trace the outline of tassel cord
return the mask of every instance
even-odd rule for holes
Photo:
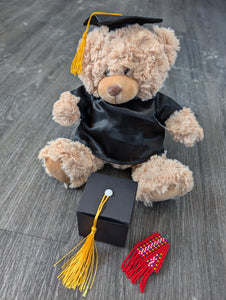
[[[87,237],[84,238],[84,239],[71,250],[65,255],[57,262],[54,264],[54,268],[56,266],[65,258],[71,253],[85,241]]]

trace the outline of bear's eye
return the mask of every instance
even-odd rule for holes
[[[127,75],[130,70],[131,69],[128,68],[124,69],[124,75]]]
[[[104,75],[107,76],[108,76],[110,72],[108,71],[110,70],[105,70]]]

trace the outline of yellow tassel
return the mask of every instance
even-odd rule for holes
[[[71,65],[71,73],[75,75],[80,75],[82,72],[82,64],[84,51],[86,43],[86,39],[89,28],[90,22],[92,18],[93,15],[97,14],[114,15],[122,16],[122,14],[112,13],[99,12],[95,12],[91,14],[88,21],[86,29],[82,37],[82,39],[79,47],[75,55]]]
[[[69,289],[74,289],[74,290],[78,287],[81,292],[83,292],[84,298],[87,294],[88,290],[92,288],[93,284],[96,274],[98,262],[98,256],[96,244],[94,238],[95,234],[97,230],[96,226],[98,218],[104,205],[109,198],[113,194],[111,190],[106,190],[104,195],[99,206],[94,219],[90,234],[86,237],[77,245],[57,262],[54,267],[58,264],[67,256],[71,253],[78,247],[82,245],[79,251],[76,253],[60,268],[64,269],[58,277],[58,279],[62,279],[63,285]]]

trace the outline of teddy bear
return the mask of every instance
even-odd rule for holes
[[[74,140],[59,138],[48,143],[39,153],[39,158],[42,162],[47,174],[66,184],[69,188],[78,188],[85,184],[91,173],[96,172],[108,164],[115,168],[121,169],[130,168],[132,179],[138,183],[136,200],[141,201],[146,205],[150,205],[155,201],[163,201],[184,195],[192,190],[194,184],[192,171],[176,159],[168,159],[164,151],[164,143],[165,128],[171,134],[174,141],[183,143],[186,147],[191,147],[197,142],[203,139],[203,131],[190,108],[182,107],[171,98],[159,92],[167,76],[170,69],[174,64],[179,50],[179,41],[172,29],[155,26],[150,30],[143,27],[143,23],[136,20],[130,23],[131,18],[124,19],[123,24],[117,21],[114,29],[104,23],[87,33],[82,62],[82,72],[78,75],[83,85],[72,91],[67,91],[61,94],[59,100],[53,105],[53,120],[63,126],[77,125],[76,135]],[[101,16],[93,15],[94,23],[100,20]]]

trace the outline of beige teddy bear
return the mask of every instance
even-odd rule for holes
[[[165,128],[169,131],[175,141],[183,143],[188,147],[192,146],[198,141],[203,139],[203,130],[189,108],[183,108],[172,99],[158,92],[167,76],[168,72],[175,61],[179,47],[179,41],[176,37],[173,30],[154,26],[152,31],[141,26],[137,20],[129,23],[129,16],[124,24],[113,28],[109,26],[101,26],[88,33],[82,63],[82,72],[79,76],[84,85],[75,90],[62,93],[59,100],[53,106],[53,119],[64,127],[79,123],[74,141],[62,138],[50,142],[40,152],[39,157],[43,162],[47,174],[67,184],[72,188],[78,188],[86,182],[90,174],[99,170],[108,163],[117,168],[131,168],[133,181],[138,181],[137,200],[143,201],[145,205],[149,205],[154,201],[161,201],[183,195],[192,190],[193,186],[193,178],[192,173],[187,166],[176,160],[168,159],[164,153],[163,145]],[[93,16],[93,23],[100,21],[100,16]]]

